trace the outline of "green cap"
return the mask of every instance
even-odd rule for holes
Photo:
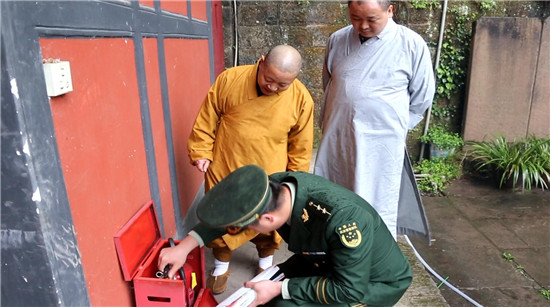
[[[239,168],[228,175],[206,193],[197,206],[197,216],[200,221],[212,227],[221,228],[232,226],[243,227],[248,225],[255,221],[266,208],[271,199],[271,191],[267,174],[263,169],[256,165],[248,165]]]

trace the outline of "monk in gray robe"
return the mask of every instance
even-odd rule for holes
[[[323,72],[323,81],[325,100],[321,115],[322,138],[316,159],[314,173],[324,177],[357,193],[376,209],[395,239],[398,202],[403,168],[405,140],[408,131],[420,122],[426,109],[431,105],[435,88],[430,52],[422,37],[408,28],[398,25],[392,20],[393,6],[386,0],[348,1],[351,24],[337,31],[330,36],[327,46]]]

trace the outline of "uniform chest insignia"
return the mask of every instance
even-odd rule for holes
[[[303,210],[303,215],[301,217],[304,223],[308,221],[309,219],[309,215],[305,208]]]
[[[336,230],[340,237],[341,241],[346,247],[355,248],[360,244],[362,240],[362,236],[361,232],[357,228],[356,222],[350,222],[352,223],[347,223],[340,226]]]

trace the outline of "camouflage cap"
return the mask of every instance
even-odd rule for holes
[[[256,165],[248,165],[239,168],[231,173],[214,186],[211,190],[206,193],[197,206],[197,216],[200,221],[212,227],[221,228],[233,226],[244,227],[255,221],[266,208],[271,199],[271,191],[267,174],[263,169]]]

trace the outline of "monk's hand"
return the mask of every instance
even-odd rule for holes
[[[194,161],[193,165],[195,165],[198,170],[202,172],[206,172],[211,162],[209,159],[200,159],[195,161]]]
[[[245,287],[250,288],[254,290],[256,295],[256,299],[248,307],[253,307],[265,304],[272,300],[274,298],[280,295],[282,290],[282,281],[276,282],[269,280],[262,280],[264,281],[255,282],[247,281],[244,285]]]

